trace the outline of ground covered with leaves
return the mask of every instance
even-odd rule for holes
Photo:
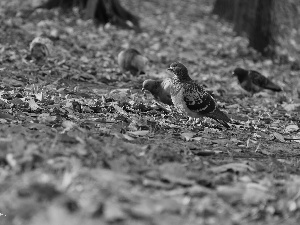
[[[300,182],[299,77],[300,73],[293,64],[280,58],[272,60],[264,58],[247,47],[248,43],[245,38],[235,36],[230,25],[220,21],[210,13],[214,2],[202,0],[173,1],[120,1],[124,6],[140,16],[143,32],[139,33],[110,26],[96,28],[92,22],[82,20],[76,8],[72,13],[61,14],[58,10],[38,10],[28,16],[21,10],[30,8],[35,1],[7,0],[0,3],[0,149],[0,224],[64,225],[95,224],[240,224],[298,224],[300,220]],[[220,106],[234,120],[229,131],[210,119],[201,124],[193,125],[185,118],[174,113],[174,109],[156,102],[150,94],[144,94],[141,90],[141,83],[148,78],[161,79],[170,75],[165,71],[169,64],[176,60],[183,62],[188,68],[192,77],[212,91]],[[285,90],[281,93],[263,92],[253,96],[246,95],[230,72],[237,66],[258,70],[273,80]],[[116,60],[118,52],[127,47],[137,48],[151,61],[146,75],[131,77],[120,75]],[[29,44],[33,38],[40,35],[48,36],[54,43],[54,54],[45,65],[36,65],[29,57]]]

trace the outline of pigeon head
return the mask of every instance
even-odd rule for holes
[[[187,68],[181,63],[179,62],[173,62],[169,67],[167,70],[172,72],[179,80],[183,80],[190,79]]]
[[[236,68],[232,73],[233,76],[242,77],[246,77],[248,73],[248,71],[244,69],[240,68]]]
[[[39,60],[43,59],[47,57],[48,54],[49,56],[49,52],[46,46],[40,43],[37,43],[32,47],[31,52],[31,56],[36,59]]]
[[[143,86],[142,90],[146,90],[152,93],[155,92],[155,91],[158,87],[160,82],[158,81],[153,80],[149,79],[147,81],[146,79],[143,83]]]
[[[237,76],[237,77],[240,83],[241,82],[242,82],[247,79],[248,73],[248,71],[244,69],[240,68],[236,68],[232,73],[233,76]]]

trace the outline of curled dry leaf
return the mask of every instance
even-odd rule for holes
[[[299,129],[299,127],[295,124],[290,124],[292,125],[288,125],[285,129],[285,132],[288,133],[296,131],[300,130]]]
[[[278,140],[281,142],[285,142],[285,138],[280,134],[276,132],[275,131],[272,135]]]

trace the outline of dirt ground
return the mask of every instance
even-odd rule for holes
[[[23,0],[1,0],[0,6],[0,225],[52,225],[147,224],[151,225],[171,224],[248,225],[252,224],[273,225],[300,224],[300,184],[299,167],[300,163],[299,96],[300,90],[299,73],[290,63],[264,58],[248,47],[247,39],[235,35],[231,26],[211,14],[213,1],[203,0],[141,1],[121,0],[121,4],[140,17],[143,31],[138,33],[113,26],[95,27],[92,21],[83,21],[76,9],[69,13],[61,14],[59,10],[38,10],[27,16],[21,11],[30,8],[37,1]],[[143,81],[149,78],[160,79],[170,76],[165,69],[174,61],[182,61],[189,70],[191,77],[213,92],[219,105],[232,119],[231,129],[227,130],[208,118],[199,125],[187,124],[187,118],[173,114],[174,108],[156,102],[150,94],[141,91]],[[265,91],[251,97],[241,89],[231,72],[237,66],[260,71],[282,87],[284,91],[280,93]],[[141,51],[151,61],[146,74],[136,77],[120,75],[116,59],[119,51],[128,47],[133,47]],[[38,35],[45,35],[54,42],[54,53],[44,65],[37,65],[28,58],[30,42]]]

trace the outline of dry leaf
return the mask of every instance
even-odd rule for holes
[[[142,130],[140,131],[129,131],[128,133],[132,135],[139,136],[144,136],[148,134],[149,132],[149,130]]]
[[[192,138],[197,134],[193,132],[187,132],[185,133],[181,133],[181,137],[185,140],[188,141],[192,139],[190,138]]]
[[[104,216],[105,220],[109,222],[113,222],[123,220],[126,218],[126,215],[122,208],[121,208],[119,203],[114,201],[106,201],[105,203],[104,212]]]
[[[295,131],[298,131],[299,129],[299,127],[295,124],[290,124],[292,125],[288,125],[285,129],[285,132],[288,133]]]
[[[230,164],[225,164],[221,166],[218,166],[210,168],[210,170],[216,173],[221,173],[230,171],[239,172],[248,172],[246,171],[254,172],[255,170],[255,169],[248,165],[243,163],[228,163]]]
[[[29,106],[33,112],[34,111],[35,111],[40,108],[36,103],[34,99],[32,98],[31,98],[28,100]]]
[[[291,104],[285,103],[281,105],[283,106],[282,107],[287,111],[292,111],[296,109],[296,108],[300,106],[300,103],[293,103]]]
[[[232,186],[233,185],[227,186],[228,185],[218,186],[217,188],[217,192],[219,196],[232,203],[236,203],[237,202],[242,201],[246,204],[251,205],[256,205],[258,204],[265,203],[269,200],[273,200],[275,196],[271,193],[270,194],[269,188],[264,186],[260,184],[254,183],[250,182],[252,183],[237,183]]]
[[[284,137],[280,134],[276,132],[275,131],[272,135],[278,140],[281,142],[285,142],[285,141]]]

